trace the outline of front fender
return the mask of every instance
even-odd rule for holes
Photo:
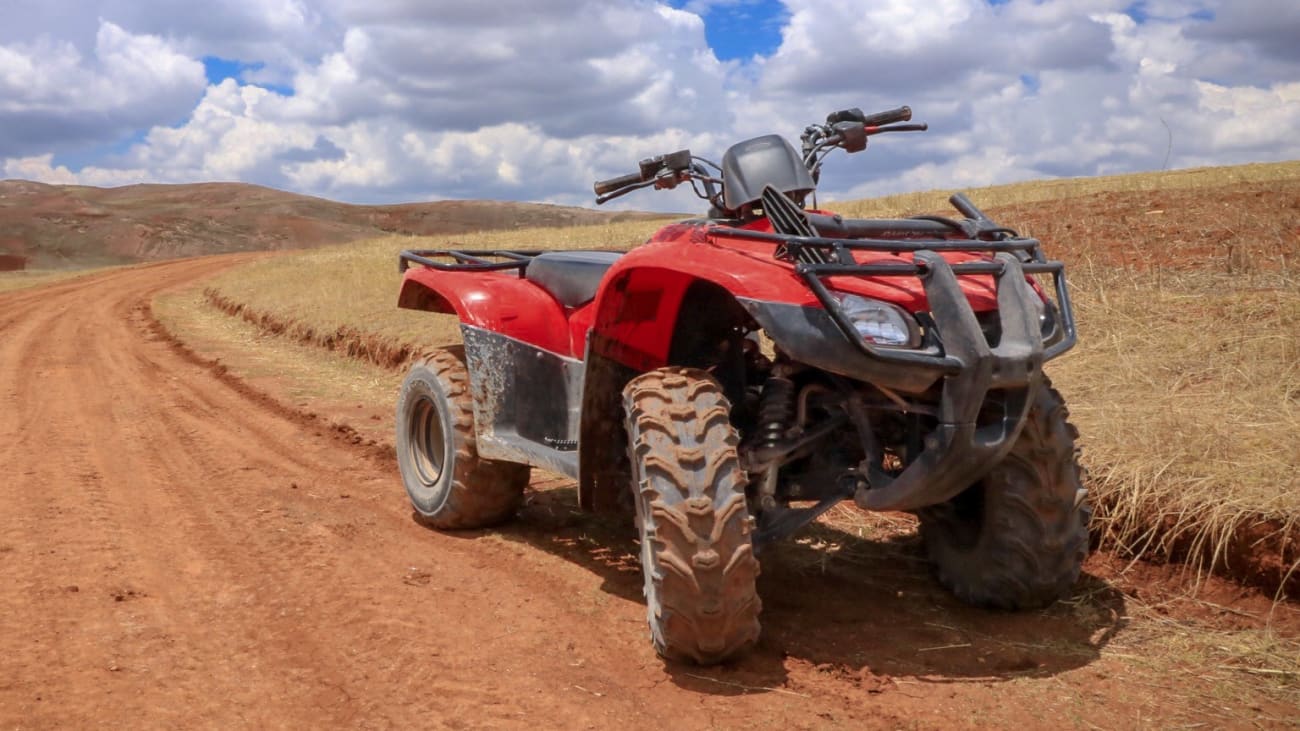
[[[905,368],[869,359],[837,328],[808,285],[792,268],[775,263],[769,250],[755,252],[682,240],[647,244],[621,258],[610,271],[594,306],[596,311],[588,347],[593,352],[640,372],[676,363],[670,363],[674,334],[713,313],[683,311],[683,300],[690,286],[705,281],[728,293],[781,348],[797,361],[834,373],[911,393],[925,392],[942,374],[934,368]],[[856,291],[916,306],[915,300],[925,301],[919,280],[915,284],[919,294],[898,283],[872,281],[861,278],[842,278],[837,284],[846,291]]]
[[[687,241],[647,243],[619,259],[606,275],[605,281],[593,304],[594,314],[589,347],[599,354],[640,371],[667,366],[674,333],[681,318],[709,317],[707,312],[681,312],[682,301],[691,285],[703,281],[717,286],[735,297],[819,307],[815,296],[790,269],[772,264],[770,257],[762,258],[735,250]]]
[[[534,284],[513,274],[493,272],[444,272],[418,266],[405,271],[397,305],[402,308],[457,315],[462,323],[506,336],[561,355],[573,356],[564,309],[550,295]]]

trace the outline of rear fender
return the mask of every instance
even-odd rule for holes
[[[562,306],[546,292],[534,284],[513,274],[493,272],[445,272],[419,267],[405,271],[397,305],[402,308],[457,315],[463,324],[500,334],[564,356],[573,356],[566,314]]]

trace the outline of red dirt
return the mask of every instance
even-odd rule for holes
[[[1293,704],[1254,690],[1224,702],[1203,666],[1137,666],[1107,648],[1130,633],[1131,591],[1104,562],[1092,561],[1073,601],[1023,615],[987,612],[959,605],[931,580],[911,539],[866,540],[827,528],[812,532],[809,541],[839,544],[838,554],[801,542],[763,558],[764,637],[757,652],[734,666],[710,669],[663,664],[648,645],[634,550],[626,523],[577,513],[571,483],[539,477],[519,521],[500,530],[450,535],[423,529],[412,520],[391,461],[351,435],[289,409],[162,336],[148,313],[151,297],[246,259],[237,257],[170,262],[0,295],[0,621],[0,728],[124,727],[653,727],[671,720],[675,728],[1125,727],[1187,723],[1280,725],[1298,716]],[[1248,597],[1222,611],[1258,627],[1261,599]],[[1154,581],[1141,584],[1143,603],[1163,601]],[[1292,612],[1283,607],[1278,631],[1297,632]],[[1171,618],[1198,619],[1170,601]]]
[[[1259,183],[1228,184],[1209,190],[1203,188],[1106,192],[1053,202],[1039,202],[993,208],[989,212],[995,220],[1046,242],[1050,256],[1059,257],[1072,267],[1091,265],[1129,268],[1141,272],[1194,269],[1239,274],[1266,271],[1295,271],[1300,264],[1300,180],[1290,179]]]

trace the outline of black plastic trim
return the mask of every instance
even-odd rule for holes
[[[471,385],[478,452],[483,458],[529,464],[577,479],[579,462],[575,448],[580,438],[580,419],[584,372],[583,363],[501,334],[462,323],[461,328]]]

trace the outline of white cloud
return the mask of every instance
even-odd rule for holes
[[[74,173],[66,166],[53,164],[53,154],[48,153],[43,155],[6,159],[0,167],[4,178],[25,179],[55,185],[87,185],[109,187],[133,184],[153,179],[150,171],[143,169],[106,168],[88,167]]]
[[[701,127],[725,121],[721,97],[725,70],[706,48],[702,20],[688,13],[645,3],[583,2],[541,5],[526,3],[507,14],[510,4],[494,5],[480,13],[466,13],[461,2],[343,5],[345,15],[358,21],[347,30],[340,48],[294,78],[295,96],[284,104],[284,115],[337,125],[388,114],[429,130],[471,130],[513,121],[537,126],[553,136],[570,137],[596,133],[649,132],[671,126]]]
[[[685,147],[717,159],[730,141],[773,131],[795,137],[804,125],[847,105],[869,110],[910,104],[931,133],[877,137],[866,154],[830,160],[822,184],[829,197],[990,183],[1041,176],[1111,173],[1170,166],[1300,157],[1293,132],[1300,124],[1300,58],[1287,41],[1300,31],[1300,11],[1275,8],[1266,24],[1259,0],[1147,0],[1141,22],[1130,16],[1131,0],[935,0],[927,4],[901,0],[788,0],[781,46],[763,58],[723,64],[708,47],[699,13],[747,4],[748,0],[694,0],[679,10],[649,0],[464,3],[460,0],[336,0],[310,5],[300,0],[212,0],[201,14],[156,0],[97,0],[94,26],[70,16],[73,0],[50,0],[20,17],[0,17],[0,158],[6,175],[88,183],[240,179],[348,200],[385,201],[446,197],[507,198],[590,204],[590,181],[630,171],[639,158]],[[49,154],[118,141],[132,130],[148,130],[140,141],[75,169]],[[206,88],[198,57],[233,57],[266,67]],[[633,196],[625,205],[683,210],[701,205],[681,192]],[[258,84],[288,84],[293,94],[279,94]]]
[[[0,156],[39,152],[52,146],[99,140],[170,119],[183,119],[193,108],[206,83],[202,64],[178,52],[170,43],[156,36],[133,34],[106,20],[100,24],[90,57],[84,56],[72,43],[42,36],[32,41],[0,45],[0,130]]]
[[[1214,14],[1213,22],[1197,23],[1192,35],[1196,37],[1238,43],[1263,56],[1276,56],[1291,62],[1300,61],[1300,4],[1270,0],[1221,0],[1206,8]]]

